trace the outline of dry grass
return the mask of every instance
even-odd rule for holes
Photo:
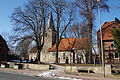
[[[95,64],[97,65],[93,64],[58,64],[56,65],[67,66],[101,66],[101,64]]]

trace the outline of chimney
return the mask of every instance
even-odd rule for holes
[[[117,18],[115,18],[115,22],[118,23],[120,23],[120,20]]]

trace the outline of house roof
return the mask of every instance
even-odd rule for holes
[[[71,51],[73,49],[78,49],[78,50],[86,48],[87,46],[86,47],[88,39],[84,38],[78,38],[80,39],[74,38],[64,38],[62,39],[61,40],[59,44],[58,50],[61,51]],[[56,51],[56,43],[53,47],[48,49],[48,51]]]
[[[101,28],[102,30],[102,39],[105,40],[113,40],[114,39],[112,34],[111,30],[115,28],[119,28],[118,27],[120,24],[118,21],[112,21],[110,22],[105,22]],[[98,40],[100,40],[100,28],[97,33],[98,37]]]
[[[106,22],[102,25],[101,29],[102,29],[106,28],[115,23],[117,22],[113,21],[110,21],[112,22]],[[98,33],[100,30],[99,28]]]
[[[105,22],[102,26],[101,28],[102,30],[109,27],[112,27],[112,25],[115,25],[113,24],[118,25],[120,24],[116,21],[111,21],[109,22]],[[99,28],[98,33],[100,30]]]
[[[8,47],[6,42],[0,34],[0,42],[4,43],[5,46],[8,51],[10,51],[10,49]],[[3,44],[0,44],[0,46],[3,46]]]

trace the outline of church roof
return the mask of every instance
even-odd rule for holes
[[[88,39],[84,38],[78,38],[80,39],[74,38],[65,38],[61,39],[58,49],[60,51],[70,51],[74,49],[77,49],[78,50],[87,48],[88,44],[87,46]],[[51,48],[50,47],[48,51],[56,51],[56,44]]]
[[[84,38],[65,38],[61,39],[58,49],[60,51],[70,51],[74,49],[81,50],[82,49],[86,49],[88,46],[88,39]],[[37,53],[37,47],[35,46],[28,52],[31,53]],[[48,51],[56,51],[56,44],[55,44],[50,48],[49,47]]]
[[[54,22],[52,12],[50,12],[48,22],[48,28],[54,30],[55,32]]]

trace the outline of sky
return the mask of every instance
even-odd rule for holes
[[[100,9],[101,15],[101,24],[102,26],[105,22],[114,21],[116,17],[117,18],[120,19],[120,8],[117,7],[120,7],[120,0],[108,0],[107,5],[110,7],[109,12],[101,10]],[[96,28],[97,31],[100,27],[98,21],[99,21],[98,18],[98,14],[96,17],[96,21],[95,22],[97,23],[95,23],[97,27]]]
[[[0,34],[3,33],[10,33],[10,32],[12,29],[13,25],[12,25],[10,17],[14,10],[14,8],[16,8],[20,6],[22,6],[29,0],[0,0]]]
[[[28,1],[30,0],[0,0],[0,34],[3,33],[10,33],[12,29],[13,26],[11,22],[9,21],[11,21],[9,17],[10,17],[14,10],[14,8],[16,8],[20,6],[22,6]],[[110,12],[109,13],[107,12],[103,12],[101,9],[101,20],[102,24],[105,22],[111,21],[115,21],[114,20],[116,17],[120,19],[120,9],[116,8],[120,5],[120,0],[108,0],[107,4],[108,4],[110,8]],[[97,31],[99,29],[98,22],[98,16],[96,16],[95,25],[97,26],[96,29]]]

